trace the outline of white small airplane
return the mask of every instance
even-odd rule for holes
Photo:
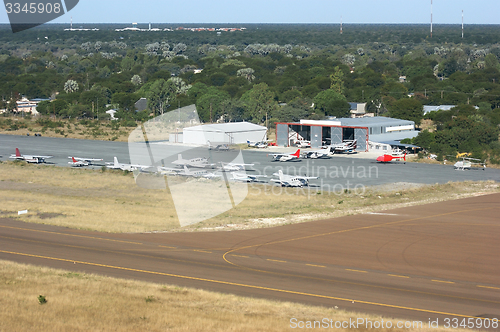
[[[303,158],[319,159],[320,158],[331,158],[332,154],[329,149],[321,149],[317,150],[311,150],[306,152],[302,154]]]
[[[87,166],[90,164],[88,162],[81,160],[76,160],[75,157],[68,157],[72,159],[72,161],[70,161],[67,163],[74,167],[78,167]]]
[[[213,143],[209,141],[207,141],[208,143],[208,148],[209,150],[220,151],[228,151],[229,149],[229,144],[227,143]]]
[[[275,154],[270,154],[273,158],[272,162],[273,161],[281,161],[281,162],[294,160],[299,159],[300,155],[300,149],[298,149],[295,153],[291,154],[293,153],[285,154],[287,153]]]
[[[106,167],[112,169],[120,169],[126,171],[133,171],[137,170],[144,171],[151,168],[153,166],[147,165],[134,164],[120,163],[118,160],[116,156],[114,157],[114,161],[113,163],[109,162],[106,162]]]
[[[268,177],[265,175],[251,175],[243,173],[239,173],[235,172],[233,173],[232,174],[232,178],[230,178],[230,180],[244,182],[259,182],[259,178]]]
[[[175,175],[190,177],[197,177],[212,178],[216,178],[221,177],[221,176],[214,173],[209,173],[205,170],[198,170],[194,171],[190,170],[187,166],[184,166],[183,170],[182,170]]]
[[[316,177],[298,176],[286,175],[280,170],[279,169],[278,173],[274,173],[273,176],[278,176],[279,179],[271,179],[271,182],[278,183],[283,187],[298,187],[309,186],[309,180],[313,179],[317,179],[320,177]]]
[[[332,144],[325,147],[325,149],[327,149],[333,154],[337,152],[337,153],[348,152],[353,152],[356,150],[357,146],[357,140],[344,140],[342,143]]]
[[[295,142],[295,145],[300,148],[310,148],[311,146],[311,142],[309,141],[303,140],[299,140]]]
[[[203,157],[195,158],[187,160],[188,159],[183,159],[181,154],[178,154],[178,159],[172,162],[172,164],[180,166],[187,166],[201,168],[214,168],[216,164],[210,164],[208,163],[208,159]]]
[[[48,159],[53,158],[53,156],[33,155],[22,155],[19,150],[20,149],[16,148],[16,153],[11,155],[9,158],[15,159],[18,160],[23,160],[29,163],[45,163],[45,160]]]
[[[254,166],[254,164],[233,163],[228,163],[220,162],[221,164],[221,170],[224,171],[228,172],[237,171],[243,171],[245,170],[245,166]]]
[[[67,163],[72,165],[76,167],[87,166],[92,165],[92,162],[99,161],[103,161],[103,159],[85,158],[75,157],[69,156],[68,158],[72,159],[73,160]]]
[[[261,148],[268,148],[267,141],[265,141],[255,142],[247,140],[248,147]]]

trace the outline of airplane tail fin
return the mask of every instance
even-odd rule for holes
[[[73,162],[73,163],[77,163],[77,162],[74,157],[71,157]]]
[[[16,157],[21,157],[21,156],[20,152],[18,148],[16,148]]]
[[[114,165],[115,167],[119,167],[119,163],[117,158],[115,155],[114,160]]]
[[[282,170],[279,170],[278,172],[280,182],[281,181],[283,181],[283,174]]]
[[[299,149],[292,155],[298,158],[300,157],[300,149]]]
[[[406,152],[403,157],[404,161],[406,161]]]

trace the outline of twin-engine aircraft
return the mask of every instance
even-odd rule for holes
[[[186,166],[198,168],[213,168],[217,165],[213,164],[209,164],[207,158],[202,157],[190,159],[183,159],[181,154],[178,154],[178,159],[172,162],[172,164],[179,166]]]
[[[227,172],[239,171],[243,171],[245,170],[245,166],[254,166],[254,164],[235,163],[230,163],[220,162],[221,164],[221,170]]]
[[[287,153],[267,154],[270,155],[274,158],[273,159],[272,161],[279,161],[281,162],[294,160],[298,160],[300,156],[300,149],[298,149],[295,153],[291,154],[293,153],[285,154]]]
[[[265,175],[253,175],[242,173],[241,173],[236,172],[232,173],[232,178],[230,178],[230,180],[242,182],[259,182],[259,178],[268,177]]]
[[[271,179],[270,181],[275,183],[279,183],[282,187],[298,187],[309,186],[309,180],[313,179],[317,179],[320,177],[318,177],[296,176],[283,174],[282,170],[279,170],[278,173],[274,173],[273,176],[278,176],[279,179]]]
[[[48,159],[53,158],[53,156],[33,155],[22,155],[19,150],[20,149],[16,148],[16,153],[11,155],[9,158],[19,160],[23,160],[29,163],[45,163],[45,160]]]
[[[267,141],[263,141],[257,142],[247,140],[248,147],[259,148],[267,148],[268,146]]]

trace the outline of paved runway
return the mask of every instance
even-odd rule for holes
[[[421,320],[425,324],[429,318],[460,318],[479,317],[500,318],[500,242],[497,237],[500,226],[500,193],[440,203],[396,209],[375,214],[366,214],[271,228],[241,231],[206,233],[146,234],[107,234],[18,222],[8,219],[0,219],[0,259],[42,265],[76,271],[92,272],[112,276],[194,287],[235,294],[298,302],[357,311],[382,314],[386,316]]]
[[[252,173],[268,175],[268,180],[278,169],[282,169],[285,174],[319,176],[319,180],[311,180],[312,186],[320,187],[324,190],[341,192],[345,189],[402,182],[430,184],[469,180],[491,180],[500,181],[500,170],[496,169],[455,171],[452,165],[436,165],[416,163],[397,163],[380,164],[371,159],[354,158],[335,156],[331,159],[301,160],[297,162],[272,162],[268,151],[243,150],[243,158],[245,163],[254,163]],[[101,158],[109,162],[113,161],[113,157],[117,156],[120,162],[130,163],[130,159],[128,143],[119,142],[84,140],[27,136],[0,135],[0,154],[3,160],[7,160],[10,155],[14,153],[17,146],[23,154],[38,154],[55,156],[47,162],[60,166],[68,166],[68,156],[75,156],[89,158]],[[164,166],[172,167],[170,162],[176,159],[178,153],[182,153],[183,158],[193,158],[203,156],[211,158],[212,162],[223,161],[230,161],[238,154],[234,152],[222,152],[210,151],[206,148],[195,148],[179,145],[151,144],[153,154],[163,161]],[[148,150],[139,144],[136,148],[137,154],[133,159],[141,161],[149,158]]]

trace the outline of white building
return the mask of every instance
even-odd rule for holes
[[[234,123],[208,124],[184,128],[183,131],[183,143],[205,145],[209,142],[236,144],[242,144],[248,141],[262,141],[267,139],[267,131],[266,127],[247,122],[236,122]]]

